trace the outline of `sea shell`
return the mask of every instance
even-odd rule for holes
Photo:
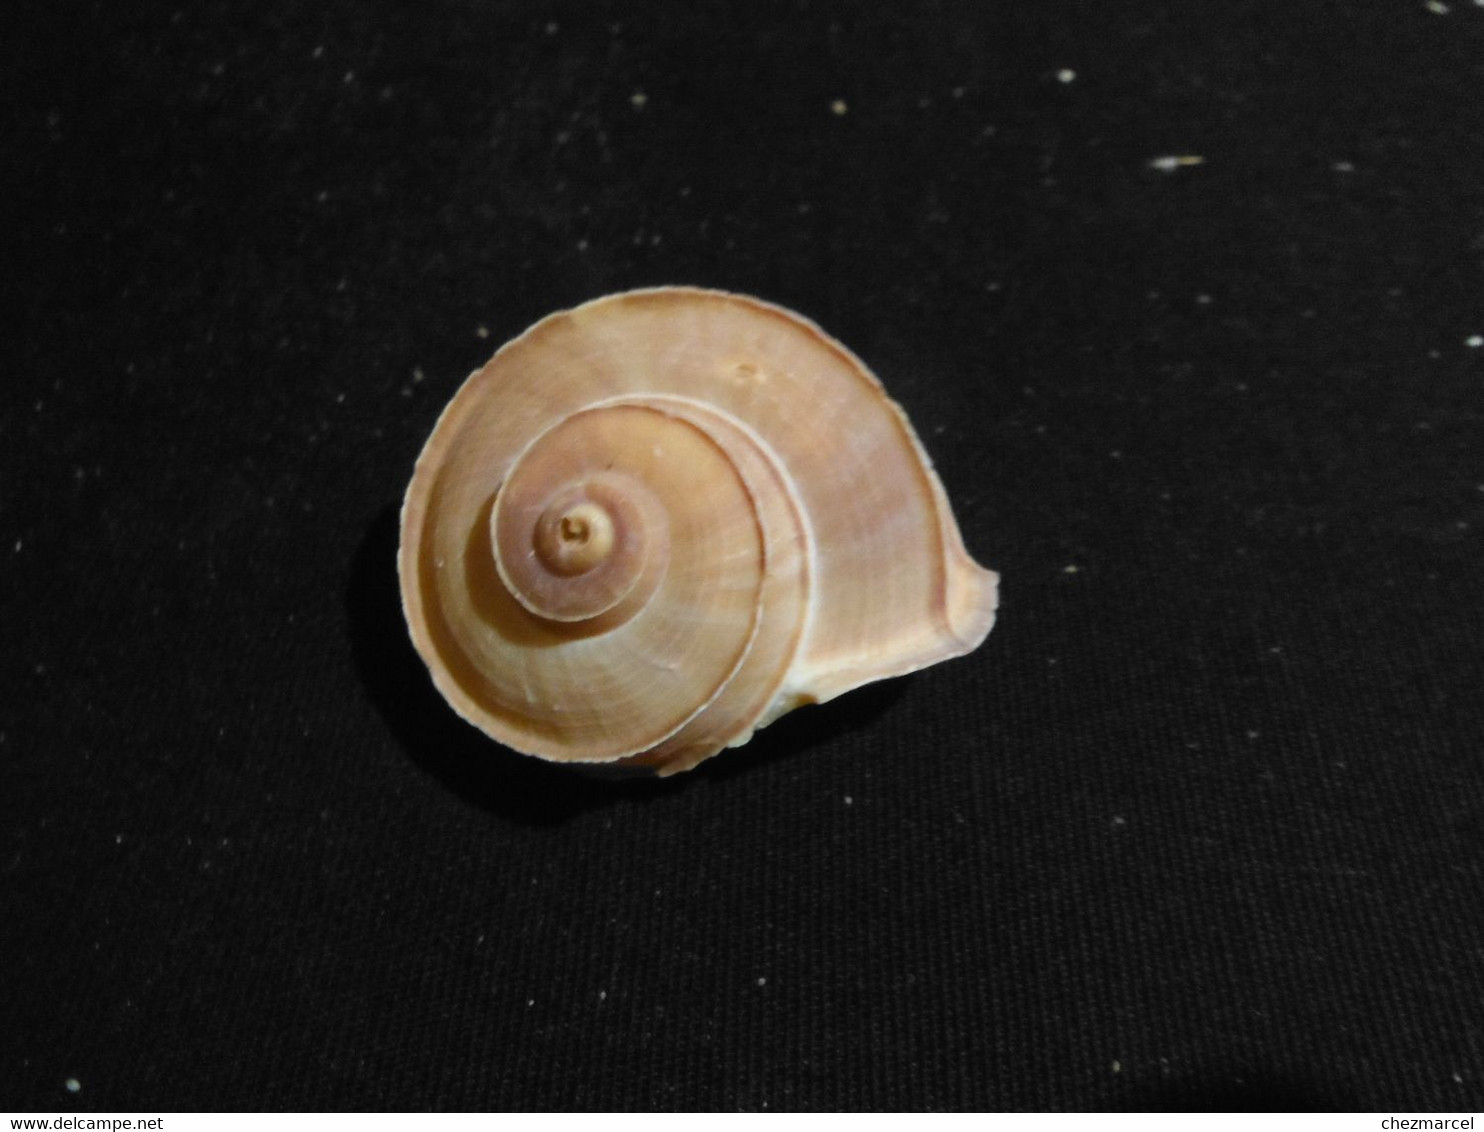
[[[676,286],[612,295],[548,317],[503,347],[457,391],[423,449],[403,505],[399,567],[403,604],[413,640],[444,697],[462,717],[508,747],[557,762],[634,765],[666,774],[687,770],[791,709],[970,652],[994,624],[998,577],[969,558],[939,480],[905,415],[859,359],[806,318],[754,298]]]

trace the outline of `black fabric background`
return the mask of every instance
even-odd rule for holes
[[[922,2],[917,4],[206,0],[202,4],[11,5],[4,45],[4,373],[0,380],[0,752],[3,756],[0,1106],[54,1111],[248,1108],[1337,1108],[1470,1110],[1484,1107],[1483,459],[1484,277],[1484,9],[1473,3]],[[975,655],[796,714],[694,774],[661,783],[591,781],[491,746],[441,704],[407,643],[395,592],[396,509],[421,443],[462,378],[537,317],[606,292],[674,281],[755,293],[813,316],[872,364],[932,452],[973,554],[1004,575],[1000,625]]]

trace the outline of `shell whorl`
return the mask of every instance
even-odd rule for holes
[[[408,625],[439,689],[462,716],[510,747],[553,760],[644,765],[665,773],[686,769],[792,707],[969,651],[988,633],[995,609],[995,577],[967,558],[940,485],[906,419],[860,362],[808,321],[759,301],[710,291],[670,288],[611,296],[544,320],[506,346],[465,384],[446,409],[422,453],[405,501],[399,566]]]

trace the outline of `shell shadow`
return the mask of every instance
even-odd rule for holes
[[[598,772],[546,763],[501,746],[458,717],[438,693],[410,639],[402,614],[396,562],[399,532],[397,507],[389,504],[370,524],[351,561],[345,596],[349,640],[358,676],[367,696],[410,761],[464,801],[502,819],[530,825],[556,825],[593,809],[676,794],[699,782],[723,780],[783,760],[869,726],[903,695],[908,680],[895,680],[793,712],[757,734],[743,749],[725,752],[687,774],[659,780],[646,772]]]

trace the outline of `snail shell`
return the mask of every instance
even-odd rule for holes
[[[416,465],[403,507],[399,567],[403,604],[413,640],[441,693],[459,714],[502,744],[553,761],[645,766],[663,774],[686,770],[793,708],[969,652],[982,642],[994,622],[998,578],[968,557],[939,480],[907,419],[862,362],[808,319],[753,298],[691,288],[661,288],[608,296],[544,319],[504,347],[465,383],[442,414]]]

